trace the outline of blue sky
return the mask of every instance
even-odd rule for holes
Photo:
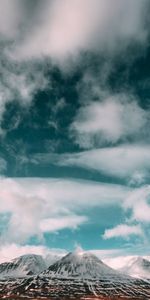
[[[149,227],[150,223],[150,187],[149,183],[150,167],[150,101],[149,97],[150,87],[150,59],[149,0],[82,0],[55,0],[35,1],[1,0],[0,9],[2,16],[0,23],[0,44],[1,48],[0,61],[0,187],[0,253],[4,260],[3,254],[6,250],[8,258],[12,248],[14,256],[24,250],[33,252],[46,251],[52,248],[59,252],[61,248],[69,251],[80,245],[86,250],[97,250],[105,256],[137,254],[144,255],[148,254],[150,243]]]

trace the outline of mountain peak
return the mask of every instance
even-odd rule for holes
[[[0,275],[6,277],[24,277],[24,276],[37,274],[41,272],[45,269],[46,269],[46,265],[44,260],[42,256],[33,254],[27,254],[20,256],[7,263],[0,264]]]
[[[120,271],[133,277],[140,278],[145,278],[150,279],[150,261],[142,257],[138,256],[131,259],[126,266],[120,269]]]
[[[77,246],[73,252],[69,252],[72,253],[73,253],[77,255],[81,255],[82,256],[84,252],[85,254],[85,252],[81,246]]]
[[[100,260],[93,254],[89,252],[81,251],[76,251],[72,252],[71,252],[48,268],[47,270],[42,273],[42,275],[47,276],[61,278],[70,278],[91,279],[98,279],[106,277],[113,277],[118,276],[118,272],[112,269],[105,264]],[[121,276],[120,273],[119,276]]]

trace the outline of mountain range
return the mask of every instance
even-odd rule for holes
[[[40,256],[42,255],[29,254],[23,255],[14,259],[9,262],[1,263],[0,266],[0,277],[22,277],[35,275],[40,274],[44,276],[62,278],[60,277],[75,278],[79,277],[82,278],[99,278],[107,276],[115,277],[118,273],[131,276],[131,277],[145,279],[150,279],[150,261],[144,257],[140,257],[134,256],[129,258],[125,263],[123,267],[119,268],[112,268],[110,263],[105,263],[92,253],[78,250],[64,255],[50,254],[45,257]]]
[[[121,275],[118,271],[114,270],[105,264],[93,254],[88,252],[78,251],[80,252],[76,251],[68,254],[60,260],[55,263],[42,273],[43,276],[46,276],[54,278],[70,278],[89,279],[93,279],[91,280],[106,278],[116,278],[117,276],[121,277]]]
[[[40,299],[89,299],[97,298],[100,299],[124,299],[131,299],[150,300],[150,281],[133,278],[120,271],[115,270],[108,266],[93,254],[88,252],[80,251],[74,251],[76,252],[69,253],[48,267],[46,265],[45,261],[41,256],[33,255],[28,255],[22,256],[7,264],[1,264],[0,267],[1,276],[0,283],[0,299]],[[145,268],[147,267],[145,262]]]
[[[132,258],[130,262],[125,268],[119,270],[115,270],[108,266],[92,253],[86,252],[80,250],[70,253],[59,259],[58,259],[57,255],[52,258],[50,266],[47,266],[46,261],[42,256],[32,254],[20,256],[10,262],[1,264],[0,267],[0,299],[37,299],[58,299],[93,299],[93,297],[100,299],[120,299],[150,300],[150,283],[149,279],[150,269],[150,262],[143,258]],[[133,272],[135,276],[140,273],[141,278],[133,278]]]
[[[150,261],[142,257],[132,257],[125,266],[119,269],[121,273],[127,274],[133,277],[137,278],[150,279]]]

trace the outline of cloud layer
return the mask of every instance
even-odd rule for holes
[[[0,211],[1,215],[1,219],[3,219],[3,229],[1,239],[4,243],[8,241],[21,243],[26,241],[33,236],[37,236],[39,239],[43,239],[43,233],[59,231],[63,229],[75,229],[79,226],[88,221],[88,215],[85,215],[84,210],[95,207],[101,207],[115,203],[120,204],[124,197],[128,195],[129,190],[118,185],[111,185],[82,181],[65,180],[43,179],[7,179],[3,178],[0,181],[1,190],[0,188],[1,202]]]
[[[75,154],[69,154],[58,156],[52,156],[56,163],[63,166],[76,166],[97,171],[104,174],[114,177],[123,178],[127,179],[128,182],[134,185],[144,183],[145,178],[150,170],[149,160],[150,158],[150,149],[148,145],[124,144],[120,146],[96,149],[85,151]]]
[[[47,0],[41,3],[33,0],[34,10],[30,1],[6,0],[2,0],[0,4],[0,8],[2,15],[0,22],[1,67],[3,79],[0,86],[0,122],[5,111],[6,102],[18,99],[21,105],[25,103],[30,103],[37,91],[45,89],[49,83],[45,75],[45,67],[37,66],[41,63],[49,61],[50,70],[54,64],[64,70],[69,69],[73,70],[79,63],[83,53],[92,53],[104,56],[106,60],[109,56],[114,57],[136,43],[141,46],[147,47],[149,33],[147,23],[147,13],[149,4],[149,0],[134,0],[130,1],[116,0],[111,1],[97,0],[83,0],[82,2],[78,0],[56,0],[51,1]],[[126,108],[121,105],[113,103],[106,103],[102,108],[99,103],[94,126],[96,133],[98,130],[107,133],[107,138],[113,141],[119,139],[122,133],[122,128],[115,129],[115,125],[123,126],[119,122],[117,114],[119,109],[125,110]],[[141,116],[142,111],[135,102],[127,106],[130,115],[131,109],[135,109],[135,116],[134,121],[139,125],[136,131],[141,128],[142,124],[143,116]],[[114,126],[112,130],[110,128],[111,124],[106,125],[103,120],[100,124],[96,125],[97,121],[103,110],[105,115],[107,108],[109,113],[110,109],[117,111],[110,114],[110,122],[114,120]],[[91,124],[96,104],[82,109],[77,116],[77,122],[80,115],[85,116],[86,112],[92,115],[87,126]],[[84,119],[78,124],[76,123],[75,129],[84,134]],[[123,135],[135,133],[131,130],[133,123],[130,118],[130,126],[124,129]]]
[[[40,1],[0,0],[1,17],[0,22],[0,46],[1,50],[0,63],[0,138],[3,142],[0,154],[0,172],[4,174],[9,163],[12,169],[11,159],[5,162],[3,144],[7,143],[7,137],[11,144],[5,145],[9,153],[15,143],[23,148],[22,152],[18,148],[13,155],[32,167],[39,166],[43,158],[47,165],[51,163],[51,176],[55,176],[53,172],[53,167],[65,170],[62,176],[66,176],[70,166],[74,177],[74,167],[87,170],[90,179],[93,175],[105,180],[109,178],[111,182],[123,182],[122,186],[115,184],[67,179],[15,178],[0,178],[0,184],[0,239],[1,243],[26,243],[33,238],[37,238],[42,243],[46,234],[50,234],[66,230],[75,230],[91,223],[89,210],[112,206],[119,208],[124,216],[123,224],[116,224],[110,229],[105,223],[104,239],[114,238],[125,239],[134,235],[144,239],[150,217],[149,196],[149,186],[145,186],[150,173],[149,121],[149,105],[145,106],[142,102],[145,96],[144,92],[141,100],[137,86],[132,86],[132,80],[129,75],[130,70],[137,71],[131,66],[136,59],[145,55],[148,48],[150,35],[149,24],[149,0],[50,0]],[[17,132],[11,132],[18,128],[21,116],[16,120],[14,128],[10,128],[9,133],[3,131],[3,119],[9,104],[17,104],[23,113],[31,111]],[[44,140],[54,151],[53,142],[61,145],[59,154],[45,153]],[[115,74],[118,65],[124,68],[124,63],[127,81],[119,85],[119,73]],[[31,133],[34,126],[37,134],[33,139],[33,153],[26,153],[26,148],[30,148],[32,141]],[[37,144],[41,146],[43,153],[38,153]],[[46,91],[41,95],[37,96],[39,91]],[[43,125],[42,112],[46,120]],[[34,123],[34,119],[38,120],[40,124]],[[24,247],[18,251],[27,251]],[[56,120],[59,114],[61,120]],[[54,84],[50,86],[53,79]]]
[[[21,58],[26,57],[31,58],[40,57],[44,55],[49,56],[53,59],[58,62],[62,61],[70,56],[74,58],[82,51],[88,50],[95,51],[106,51],[111,54],[120,50],[120,48],[126,47],[129,43],[136,42],[142,43],[146,40],[148,32],[145,22],[145,15],[148,4],[148,0],[138,1],[123,1],[113,0],[113,6],[112,1],[96,0],[83,0],[82,2],[78,0],[61,0],[61,2],[56,0],[57,1],[46,1],[40,6],[29,34],[26,35],[24,40],[19,45],[19,42],[16,48],[17,53]],[[118,47],[118,41],[120,42]]]

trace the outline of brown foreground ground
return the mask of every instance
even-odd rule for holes
[[[37,277],[22,279],[9,279],[0,281],[0,299],[13,300],[97,300],[95,299],[102,300],[150,300],[150,282],[145,282],[145,281],[129,279],[125,281],[109,281],[105,280],[95,281],[85,281],[74,279],[75,280],[61,279],[51,279],[43,277]]]
[[[97,297],[93,296],[94,297],[90,296],[89,297],[87,296],[88,297],[74,298],[58,298],[55,300],[140,300],[138,299],[146,300],[143,298],[139,298],[135,297],[129,298],[131,297],[126,297],[110,296],[106,297],[102,296]],[[29,298],[31,297],[21,296],[22,297],[14,295],[9,296],[5,295],[1,295],[1,297],[0,299],[13,300],[54,300],[54,298],[48,297],[35,297]]]

